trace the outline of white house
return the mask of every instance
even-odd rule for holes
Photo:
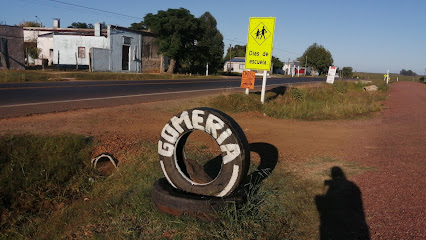
[[[242,73],[245,69],[245,58],[243,57],[236,57],[229,60],[225,61],[224,67],[224,71],[227,72],[233,72]]]
[[[301,65],[302,64],[298,61],[294,60],[291,62],[289,61],[284,63],[282,70],[283,70],[285,74],[290,75],[297,75],[298,73],[301,75],[308,75],[315,74],[315,72],[312,72],[310,67],[307,67],[305,70],[305,67]]]

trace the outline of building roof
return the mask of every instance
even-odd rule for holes
[[[231,62],[245,62],[245,57],[235,57],[231,59]],[[227,62],[229,62],[229,60],[224,61]]]

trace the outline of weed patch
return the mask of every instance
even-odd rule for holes
[[[108,178],[92,177],[92,183],[89,191],[85,191],[82,197],[63,207],[44,216],[42,221],[27,223],[25,227],[33,229],[31,233],[23,230],[24,226],[16,230],[15,236],[43,239],[62,238],[89,239],[312,239],[318,237],[318,218],[312,195],[312,183],[301,179],[290,173],[276,169],[260,184],[256,184],[249,187],[248,203],[242,206],[230,206],[219,211],[217,220],[210,222],[202,221],[188,216],[174,217],[158,211],[151,203],[152,184],[159,178],[163,177],[158,161],[157,147],[156,143],[144,142],[137,146],[141,151],[136,155],[126,155],[126,160],[114,174]],[[251,171],[257,168],[256,164],[252,163]],[[81,180],[89,177],[80,175]],[[10,234],[2,237],[10,238]]]
[[[90,154],[91,148],[90,140],[84,137],[69,135],[46,137],[23,135],[19,136],[0,136],[0,213],[1,217],[0,228],[0,238],[12,238],[23,235],[29,237],[36,231],[37,225],[42,223],[44,218],[73,201],[80,198],[90,187],[88,180],[88,168],[90,168]]]
[[[218,211],[218,218],[210,223],[187,216],[175,217],[158,211],[151,202],[151,194],[153,183],[163,175],[158,162],[157,143],[144,141],[133,146],[139,150],[121,154],[125,159],[118,170],[108,178],[93,175],[89,169],[90,143],[86,138],[75,136],[42,137],[28,136],[8,136],[0,138],[2,196],[13,193],[18,197],[27,196],[14,208],[2,199],[2,231],[0,238],[8,239],[25,238],[50,239],[55,238],[94,239],[314,239],[318,238],[319,219],[314,200],[315,194],[321,192],[323,179],[329,166],[341,165],[350,175],[365,168],[328,157],[318,157],[297,167],[305,170],[305,174],[318,177],[302,177],[297,173],[290,172],[278,164],[272,172],[264,173],[269,176],[260,183],[252,183],[247,187],[248,201],[245,205],[231,205]],[[257,170],[258,161],[252,161],[249,173]],[[209,152],[201,151],[197,157],[212,157]],[[16,176],[5,175],[11,168]],[[9,179],[13,179],[18,185],[11,185]]]
[[[363,91],[364,84],[359,82],[336,81],[335,85],[329,85],[323,84],[318,87],[304,88],[290,88],[282,94],[279,94],[273,89],[266,94],[266,103],[262,105],[257,94],[250,94],[249,96],[242,94],[228,94],[212,98],[208,103],[211,106],[227,112],[240,112],[255,111],[264,113],[271,117],[278,118],[309,120],[353,119],[367,116],[374,112],[380,111],[382,106],[381,102],[386,98],[381,92],[386,92],[390,88],[385,84],[379,84],[379,93],[368,93]]]

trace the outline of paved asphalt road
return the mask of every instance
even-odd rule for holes
[[[232,90],[245,91],[239,88],[240,84],[240,78],[222,78],[218,79],[195,79],[173,80],[152,80],[130,81],[81,81],[61,82],[39,83],[16,83],[0,84],[0,118],[23,116],[34,114],[89,108],[105,107],[121,105],[181,98],[192,96],[198,96]],[[306,82],[325,81],[325,78],[304,78],[268,78],[267,83],[267,89],[288,84],[294,84]],[[259,91],[262,82],[261,78],[256,78],[256,87],[255,91]]]

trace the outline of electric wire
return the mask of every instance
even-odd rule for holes
[[[105,10],[89,7],[84,6],[75,4],[62,1],[56,0],[48,0],[48,1],[62,4],[77,7],[87,9],[100,12],[111,14],[119,16],[121,16],[136,19],[142,19],[141,17],[137,17],[129,15],[119,13]]]

